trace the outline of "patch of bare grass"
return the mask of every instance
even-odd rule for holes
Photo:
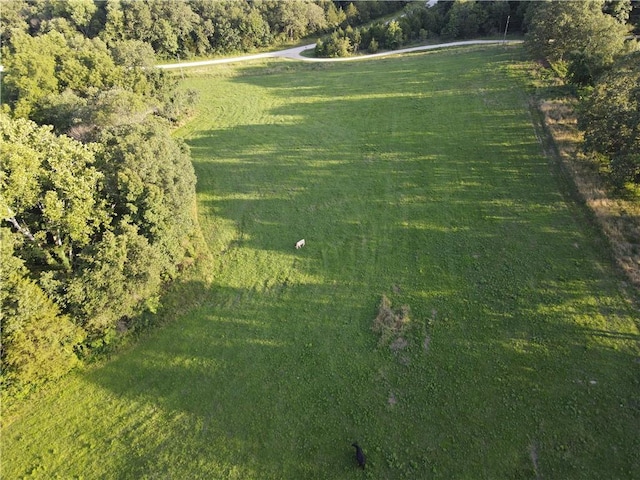
[[[408,305],[404,305],[398,310],[393,309],[390,301],[386,295],[383,295],[378,309],[378,313],[373,322],[372,330],[380,336],[378,346],[384,346],[389,345],[395,353],[405,348],[408,344],[407,340],[402,337],[410,324],[409,309]]]

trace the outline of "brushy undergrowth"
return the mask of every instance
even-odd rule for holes
[[[584,139],[582,133],[578,128],[577,113],[580,107],[579,102],[572,87],[566,84],[550,69],[539,64],[527,63],[524,72],[530,89],[533,95],[531,108],[535,110],[534,125],[538,130],[538,136],[549,158],[557,162],[560,168],[575,189],[574,195],[577,200],[584,203],[591,213],[595,222],[604,234],[611,246],[613,254],[619,266],[635,289],[640,288],[640,188],[629,185],[623,190],[613,184],[608,166],[593,154],[585,154],[582,147]]]
[[[408,305],[404,305],[398,310],[393,311],[391,302],[387,296],[383,295],[378,309],[378,313],[372,324],[372,331],[379,336],[378,346],[388,346],[402,337],[410,325],[410,310]],[[398,342],[399,346],[402,342]]]

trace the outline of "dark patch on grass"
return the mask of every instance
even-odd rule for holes
[[[385,346],[389,345],[393,352],[397,352],[405,348],[408,343],[402,336],[404,332],[408,329],[410,323],[409,310],[408,306],[404,305],[398,310],[393,309],[390,301],[386,295],[383,295],[378,308],[378,313],[373,322],[372,331],[379,335],[378,346]]]

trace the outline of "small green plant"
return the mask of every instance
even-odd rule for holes
[[[378,52],[379,46],[379,45],[375,38],[373,38],[370,43],[368,49],[369,53],[373,54]]]

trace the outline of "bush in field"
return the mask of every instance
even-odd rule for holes
[[[372,331],[380,336],[379,341],[379,346],[384,346],[389,344],[402,335],[410,324],[409,309],[408,305],[403,305],[399,311],[394,311],[390,301],[386,295],[383,295],[378,309],[378,313],[373,322]]]

